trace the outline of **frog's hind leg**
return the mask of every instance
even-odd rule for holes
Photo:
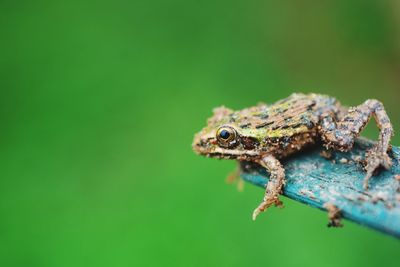
[[[266,189],[264,199],[254,211],[252,217],[254,221],[258,215],[266,209],[272,205],[282,206],[282,202],[279,199],[279,195],[282,194],[282,188],[285,183],[285,173],[284,169],[279,161],[275,157],[268,155],[261,159],[258,163],[267,169],[270,174],[270,179],[266,186]]]
[[[242,192],[244,188],[244,182],[240,175],[241,173],[240,165],[238,161],[235,168],[235,169],[227,175],[226,179],[226,183],[230,184],[237,183],[237,190],[241,192]]]
[[[351,149],[355,140],[373,115],[380,131],[379,139],[375,147],[367,152],[366,157],[366,175],[364,181],[364,188],[368,189],[368,182],[373,173],[380,165],[388,169],[391,167],[392,163],[391,159],[387,154],[390,144],[389,143],[393,133],[393,129],[388,116],[381,102],[375,99],[371,99],[358,106],[350,109],[346,115],[338,121],[333,117],[328,115],[322,118],[320,132],[323,140],[328,148],[337,149],[341,151],[347,151]]]

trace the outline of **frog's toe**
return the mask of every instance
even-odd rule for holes
[[[265,211],[268,208],[273,205],[277,206],[275,207],[283,208],[283,204],[279,199],[278,197],[272,197],[268,198],[265,198],[261,204],[253,211],[253,213],[252,217],[254,221],[260,213]]]
[[[366,169],[367,171],[371,169],[373,171],[380,166],[384,167],[386,169],[390,169],[392,165],[392,160],[386,152],[379,151],[379,149],[375,148],[370,150],[369,150],[366,155]]]
[[[283,202],[278,199],[275,201],[275,206],[279,208],[284,208],[284,206]]]
[[[231,184],[235,182],[236,181],[240,180],[240,170],[238,166],[236,169],[227,175],[226,179],[226,183]]]
[[[255,221],[258,216],[262,211],[258,208],[256,208],[253,212],[252,217],[253,221]]]
[[[254,220],[256,220],[257,217],[260,213],[265,211],[272,203],[266,199],[264,199],[264,201],[253,211],[252,218]]]
[[[370,150],[369,150],[366,155],[366,165],[365,169],[367,173],[364,179],[364,189],[367,190],[368,188],[368,184],[369,180],[373,175],[376,169],[377,169],[381,166],[385,168],[386,169],[390,169],[393,164],[391,159],[386,152],[382,152],[375,148]]]

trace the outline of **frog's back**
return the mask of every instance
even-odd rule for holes
[[[278,101],[270,106],[271,115],[277,113],[295,113],[299,114],[310,113],[315,113],[319,116],[321,112],[324,112],[331,109],[334,110],[338,107],[339,103],[336,99],[327,95],[317,94],[310,94],[294,93],[286,98]]]
[[[283,137],[290,137],[297,134],[306,133],[315,130],[322,113],[333,113],[337,108],[337,101],[333,98],[325,95],[309,94],[300,94],[296,93],[271,105],[260,105],[238,111],[233,113],[227,118],[227,122],[237,124],[241,131],[245,134],[256,134],[259,140],[265,137],[269,138],[274,137],[278,138]]]
[[[265,121],[264,124],[268,132],[268,137],[284,137],[307,132],[313,131],[319,121],[320,115],[330,109],[334,109],[337,102],[334,98],[325,95],[309,94],[292,94],[292,95],[273,104],[267,108],[268,112],[268,116]]]

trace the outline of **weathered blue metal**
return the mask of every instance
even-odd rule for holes
[[[317,148],[301,153],[282,161],[286,171],[286,184],[283,192],[285,196],[317,208],[325,210],[324,203],[332,203],[341,210],[343,217],[358,223],[400,238],[400,168],[399,164],[400,158],[400,148],[394,147],[390,155],[393,159],[393,167],[389,170],[383,170],[370,179],[370,186],[368,191],[363,190],[363,179],[365,175],[362,164],[365,152],[370,148],[373,143],[365,139],[359,139],[350,153],[334,152],[329,160],[320,155],[321,149]],[[241,176],[244,180],[264,188],[268,178],[267,172],[256,164],[243,162],[241,166]]]

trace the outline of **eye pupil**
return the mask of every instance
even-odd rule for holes
[[[236,134],[236,132],[232,127],[228,126],[222,126],[217,130],[216,134],[216,138],[218,142],[218,145],[225,148],[231,148],[237,145]]]
[[[228,139],[230,137],[230,133],[226,130],[222,130],[220,133],[220,137],[223,139]]]

